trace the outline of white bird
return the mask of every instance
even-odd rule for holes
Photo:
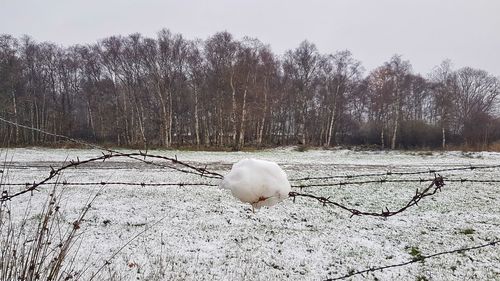
[[[225,189],[230,189],[233,196],[237,198],[241,201],[252,205],[252,209],[264,206],[272,206],[288,198],[291,187],[286,174],[276,163],[268,161],[255,159],[244,159],[234,164],[230,172],[226,175],[221,183],[221,187]]]

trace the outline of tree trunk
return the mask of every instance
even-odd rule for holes
[[[35,97],[34,104],[34,108],[33,115],[34,121],[33,119],[34,124],[32,127],[39,129],[40,129],[39,116],[39,107],[36,99]],[[37,143],[39,140],[39,133],[32,130],[34,135],[34,143]]]
[[[195,128],[196,146],[198,147],[200,146],[200,142],[199,125],[199,117],[198,106],[199,108],[198,101],[198,92],[195,86],[194,89],[195,107],[194,118],[195,116]]]
[[[92,108],[90,102],[88,98],[87,100],[87,115],[88,113],[87,122],[88,126],[91,128],[92,132],[92,134],[95,140],[95,138],[96,134],[94,125],[93,116]]]
[[[123,113],[124,113],[123,117],[125,122],[125,140],[127,145],[129,145],[132,141],[131,135],[130,132],[129,116],[132,117],[130,113],[131,112],[127,112],[128,110],[127,104],[128,98],[126,97],[126,93],[124,93],[123,103],[124,105],[124,109]]]
[[[12,90],[12,98],[14,115],[14,119],[16,123],[15,134],[15,140],[16,144],[19,144],[19,126],[16,124],[19,124],[19,119],[18,115],[16,97],[15,92],[16,91]]]
[[[327,134],[327,140],[325,144],[325,146],[329,146],[331,145],[331,141],[333,133],[333,129],[335,125],[335,109],[333,108],[332,110],[331,117],[330,117],[328,129]]]
[[[248,88],[248,85],[247,88],[245,88],[243,95],[243,100],[241,114],[241,119],[239,131],[239,135],[238,148],[241,148],[244,144],[245,129],[244,124],[245,126],[246,110],[246,100]]]
[[[303,107],[301,119],[302,123],[301,125],[302,132],[301,139],[302,145],[306,145],[306,120],[307,108],[306,101],[303,102]]]
[[[445,150],[446,148],[446,130],[445,126],[446,122],[446,117],[444,106],[441,110],[441,118],[442,136],[442,149]]]
[[[219,139],[215,142],[220,146],[223,146],[224,144],[224,139],[223,141],[224,135],[223,117],[222,106],[220,102],[219,105],[220,103],[217,114],[218,121],[218,125],[216,138]]]
[[[48,125],[47,125],[49,117],[47,111],[47,100],[45,91],[44,90],[42,97],[43,97],[42,101],[41,118],[41,124],[39,128],[43,130],[47,130],[48,129]],[[45,142],[47,137],[47,135],[39,133],[39,139],[42,139],[42,142]]]
[[[115,91],[115,94],[116,109],[115,114],[115,127],[118,147],[119,146],[121,145],[121,139],[120,135],[121,133],[120,128],[120,124],[119,120],[120,112],[119,108],[120,108],[118,95],[117,95]]]
[[[391,148],[393,151],[396,147],[397,134],[398,130],[400,117],[401,113],[401,107],[400,94],[398,89],[397,88],[396,99],[396,115],[394,125],[392,139],[391,144]]]
[[[160,102],[161,115],[160,126],[160,144],[163,146],[167,146],[168,132],[168,121],[167,123],[168,117],[166,103],[163,95],[159,81],[157,81],[156,84],[156,89],[157,87],[156,93]]]
[[[444,126],[442,126],[442,149],[445,150],[446,148],[446,131]]]
[[[233,79],[234,74],[232,73],[231,72],[230,81],[230,85],[232,92],[232,100],[231,113],[232,133],[232,142],[234,146],[237,146],[236,139],[237,135],[236,122],[236,91],[234,86]]]
[[[264,84],[265,82],[264,89],[264,105],[263,112],[260,124],[258,131],[258,135],[257,140],[258,145],[261,146],[262,144],[264,127],[265,123],[267,110],[268,104],[267,84],[267,78],[263,78],[265,79]]]
[[[325,145],[326,146],[330,146],[331,144],[332,137],[336,137],[334,135],[334,128],[336,121],[335,119],[337,106],[337,99],[340,89],[340,82],[338,82],[337,85],[336,90],[334,94],[332,103],[331,116],[329,121],[329,125],[327,135],[327,139]],[[327,91],[329,91],[329,87],[327,85]]]
[[[399,124],[398,119],[396,119],[395,122],[393,130],[393,132],[391,144],[391,149],[394,150],[396,146],[397,132]]]
[[[137,99],[135,103],[137,112],[138,119],[138,123],[139,129],[143,143],[143,144],[146,150],[147,148],[147,139],[145,134],[144,115],[144,109],[142,104],[143,103],[139,101]]]
[[[381,148],[383,149],[385,148],[384,133],[384,128],[382,125],[380,137],[381,139]]]
[[[211,129],[208,123],[208,116],[205,116],[207,117],[203,120],[204,122],[204,128],[205,126],[204,135],[204,145],[207,146],[211,145],[210,140],[210,131]]]
[[[172,119],[173,113],[173,105],[172,92],[170,89],[168,92],[169,103],[168,116],[168,130],[167,147],[170,147],[172,143],[172,131],[173,117]]]

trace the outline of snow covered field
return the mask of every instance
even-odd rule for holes
[[[424,255],[483,244],[500,238],[500,183],[467,183],[449,182],[442,191],[400,214],[389,218],[355,217],[335,207],[325,207],[315,201],[299,197],[294,204],[290,198],[273,207],[263,207],[253,214],[249,204],[243,204],[233,197],[230,191],[214,187],[159,187],[105,186],[93,205],[82,228],[82,240],[77,265],[89,267],[89,274],[138,233],[147,230],[121,250],[103,272],[102,278],[114,276],[115,280],[322,280],[373,267],[400,263],[413,259],[416,252]],[[244,158],[252,157],[277,162],[291,178],[311,176],[344,175],[378,172],[415,171],[473,165],[500,165],[500,153],[480,153],[360,152],[345,150],[317,150],[298,152],[285,148],[250,153],[155,151],[149,153],[170,156],[177,155],[179,160],[225,174],[231,169],[232,164]],[[432,258],[406,266],[355,276],[352,280],[500,280],[500,246]],[[125,158],[114,158],[105,162],[94,163],[65,171],[59,181],[78,182],[120,181],[124,182],[165,183],[191,182],[219,184],[219,180],[206,179],[156,167]],[[328,197],[332,200],[362,210],[380,211],[384,207],[394,210],[403,205],[415,194],[415,190],[429,185],[428,181],[421,183],[393,183],[306,188],[302,191]],[[99,150],[59,149],[2,149],[0,155],[4,163],[3,183],[21,183],[39,181],[49,174],[50,166],[57,167],[71,159],[85,159],[101,155]],[[61,209],[69,228],[89,197],[102,187],[98,186],[69,186],[64,190]],[[500,168],[442,173],[445,177],[456,179],[500,179]],[[49,185],[35,193],[31,198],[33,220],[45,200]],[[15,217],[21,218],[30,195],[25,195],[10,202]],[[400,179],[430,178],[430,175],[390,177]],[[335,182],[339,180],[324,180],[317,183]],[[20,189],[12,186],[11,192]]]

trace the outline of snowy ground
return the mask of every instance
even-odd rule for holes
[[[271,208],[264,207],[254,214],[249,205],[241,203],[232,197],[229,191],[213,187],[148,187],[108,186],[104,188],[82,226],[83,242],[79,251],[80,262],[87,260],[97,268],[135,235],[163,218],[161,222],[150,228],[124,248],[106,269],[103,276],[114,273],[116,280],[323,280],[370,267],[389,265],[411,260],[410,250],[413,246],[423,255],[482,244],[500,238],[500,185],[489,183],[448,183],[441,192],[405,212],[390,218],[355,217],[337,208],[325,207],[313,201],[301,198],[294,203],[290,199]],[[250,153],[155,151],[149,153],[171,156],[177,155],[178,159],[225,174],[235,162],[248,156],[277,162],[291,178],[393,171],[413,171],[469,165],[494,165],[500,163],[500,153],[480,153],[358,152],[345,150],[296,152],[289,148]],[[351,280],[500,280],[500,247],[496,246],[462,253],[443,256],[401,267],[358,276]],[[146,165],[129,159],[115,158],[103,163],[97,163],[65,171],[60,180],[71,182],[93,181],[158,182],[218,182]],[[418,188],[428,186],[428,182],[404,184],[387,183],[356,186],[311,188],[303,190],[363,210],[380,211],[383,206],[393,210],[407,202]],[[38,181],[48,175],[51,166],[60,166],[69,159],[84,159],[101,155],[97,150],[34,149],[1,150],[0,155],[5,163],[3,181],[13,183]],[[80,186],[65,188],[61,207],[69,226],[90,196],[98,191],[101,186]],[[442,173],[451,178],[487,179],[500,178],[500,169]],[[45,198],[47,188],[32,197],[33,219]],[[10,204],[17,215],[22,214],[28,195],[11,200]]]

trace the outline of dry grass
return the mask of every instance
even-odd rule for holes
[[[500,141],[496,141],[498,142],[495,142],[489,145],[488,150],[488,151],[495,152],[500,152]]]
[[[484,144],[470,145],[452,145],[448,146],[446,150],[448,151],[452,151],[473,152],[479,152],[483,151],[496,152],[500,152],[500,141],[496,141],[488,145]]]
[[[82,272],[74,267],[74,261],[78,251],[78,242],[82,236],[80,226],[91,204],[84,207],[78,218],[72,222],[67,222],[61,212],[60,203],[62,192],[57,190],[57,184],[49,194],[41,210],[34,210],[31,204],[31,199],[27,202],[20,221],[15,220],[12,208],[19,208],[19,202],[0,202],[0,281],[17,280],[78,280]]]

